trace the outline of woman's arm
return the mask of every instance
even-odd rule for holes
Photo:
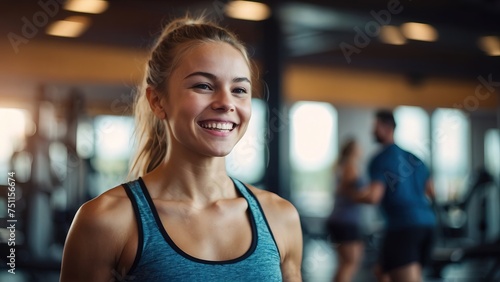
[[[283,219],[285,223],[287,231],[286,232],[286,250],[282,259],[281,268],[282,271],[283,281],[302,281],[301,271],[302,257],[303,246],[302,235],[302,231],[298,212],[292,204],[288,202],[286,202],[283,213]]]
[[[105,282],[114,281],[115,279],[113,270],[116,264],[122,240],[118,234],[123,227],[119,227],[120,221],[120,216],[117,212],[115,203],[117,198],[104,195],[101,196],[84,204],[78,211],[73,221],[67,237],[64,249],[60,282],[67,282],[86,281]]]

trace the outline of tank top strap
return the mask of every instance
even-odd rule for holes
[[[136,180],[123,184],[128,195],[132,203],[136,216],[138,216],[141,218],[137,218],[139,225],[145,225],[140,227],[140,229],[150,230],[150,228],[157,229],[155,218],[151,209],[151,205],[154,203],[150,203],[148,197],[145,195],[149,192],[145,191],[144,192],[145,186],[141,177]]]
[[[272,249],[276,251],[279,255],[281,257],[278,246],[275,239],[262,207],[259,202],[257,198],[251,190],[244,184],[240,181],[236,179],[232,178],[233,181],[236,187],[241,194],[247,201],[249,205],[249,208],[254,218],[255,223],[257,230],[258,243],[268,249]]]
[[[152,208],[154,205],[148,196],[147,189],[141,177],[137,178],[139,179],[123,184],[123,186],[132,204],[138,229],[138,247],[135,259],[131,267],[129,272],[134,270],[141,260],[144,250],[150,249],[150,246],[161,240],[162,236],[156,221]]]

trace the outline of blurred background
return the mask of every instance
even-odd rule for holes
[[[238,34],[257,63],[268,90],[253,101],[253,117],[247,134],[228,157],[227,168],[230,175],[285,197],[297,207],[302,219],[304,238],[303,276],[305,281],[330,281],[337,264],[324,224],[334,205],[335,177],[333,170],[340,144],[351,136],[362,144],[364,165],[360,168],[365,174],[367,162],[378,148],[372,136],[373,114],[379,108],[393,109],[397,120],[396,143],[420,157],[432,171],[437,193],[435,210],[439,220],[438,237],[432,266],[426,272],[426,281],[500,281],[498,244],[500,236],[500,0],[416,1],[407,0],[305,1],[211,1],[52,0],[0,2],[0,202],[0,281],[57,281],[64,241],[75,212],[81,204],[126,180],[130,155],[134,146],[132,138],[134,121],[131,113],[136,87],[140,82],[148,49],[168,20],[190,12],[195,15],[202,12]],[[376,207],[366,206],[362,209],[366,247],[363,265],[355,281],[373,281],[371,270],[376,258],[383,223]],[[7,272],[8,238],[8,175],[15,171],[16,203],[16,276]],[[459,247],[475,251],[455,252]]]

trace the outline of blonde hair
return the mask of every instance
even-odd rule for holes
[[[343,167],[354,152],[356,145],[357,147],[357,142],[354,138],[349,138],[343,143],[341,147],[339,156],[336,162],[333,167],[334,170],[337,171],[342,167]]]
[[[136,124],[135,134],[137,145],[137,151],[132,159],[128,178],[135,178],[143,175],[153,170],[164,160],[167,150],[167,129],[164,123],[154,115],[146,97],[146,89],[150,87],[162,95],[166,92],[168,80],[174,70],[178,65],[183,54],[188,50],[203,43],[222,42],[229,44],[241,52],[251,71],[252,80],[255,80],[251,63],[246,49],[233,33],[212,22],[206,21],[203,17],[194,18],[186,17],[174,20],[166,26],[152,48],[145,70],[144,79],[138,89],[134,109]]]

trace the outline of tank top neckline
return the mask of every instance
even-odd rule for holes
[[[232,181],[237,193],[246,200],[248,207],[246,212],[249,217],[249,223],[250,221],[252,235],[251,240],[251,245],[245,253],[238,257],[226,260],[217,260],[217,261],[198,258],[187,253],[180,248],[171,238],[165,228],[161,220],[155,205],[143,180],[142,177],[138,177],[138,182],[145,197],[148,203],[149,208],[154,219],[157,227],[166,242],[175,252],[189,260],[199,263],[206,264],[232,264],[244,260],[254,253],[257,245],[258,238],[258,234],[254,216],[252,210],[252,206],[247,197],[241,190],[235,182],[235,180],[231,178]]]

